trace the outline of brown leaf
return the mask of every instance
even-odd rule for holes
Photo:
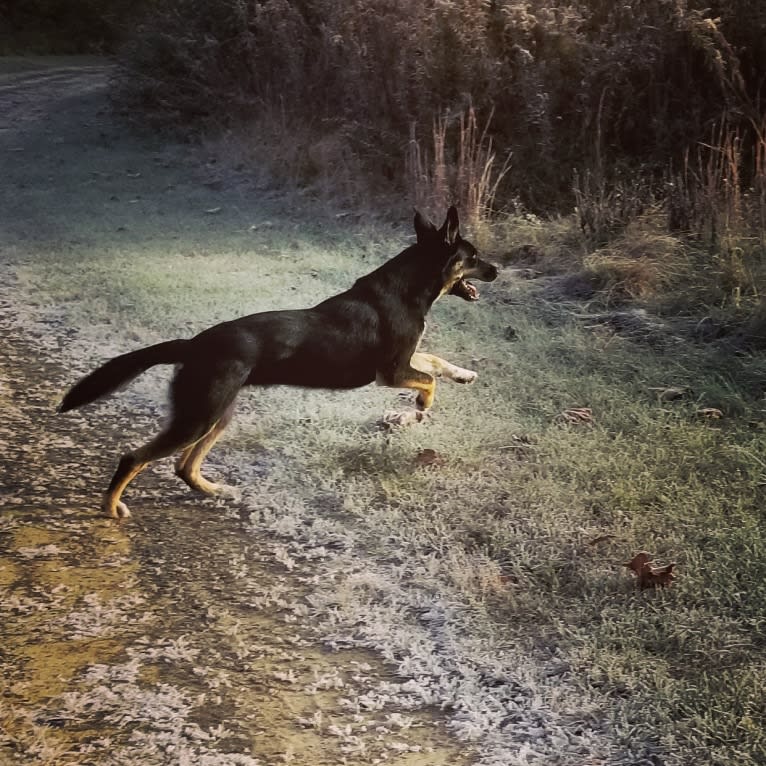
[[[571,424],[593,424],[592,409],[585,407],[581,408],[574,408],[568,409],[559,414],[558,419]]]
[[[712,407],[699,408],[695,413],[697,417],[709,419],[720,419],[723,417],[723,413],[720,409]]]
[[[672,571],[675,566],[675,563],[659,566],[652,564],[650,555],[644,551],[640,551],[629,561],[624,563],[625,567],[633,571],[636,575],[639,588],[642,590],[649,588],[664,587],[669,587],[672,583],[674,576]]]
[[[422,467],[443,465],[445,461],[444,457],[434,450],[429,448],[427,448],[420,451],[415,458],[415,464]]]

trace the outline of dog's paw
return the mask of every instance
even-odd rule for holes
[[[199,493],[212,496],[221,493],[224,488],[224,486],[216,482],[209,481],[200,475],[191,480],[186,481],[190,487]]]
[[[128,519],[131,515],[130,510],[126,504],[120,501],[113,502],[112,504],[106,496],[102,504],[102,509],[105,515],[111,518],[118,519]]]
[[[458,383],[465,384],[471,384],[477,379],[478,373],[474,371],[462,368],[456,368],[456,370],[452,377],[452,380]]]

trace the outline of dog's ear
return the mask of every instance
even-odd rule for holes
[[[433,236],[437,230],[433,223],[422,214],[419,210],[415,209],[414,226],[417,237],[417,241],[420,243],[424,241],[428,238],[433,238]]]
[[[459,236],[459,219],[458,212],[455,206],[453,205],[448,209],[445,221],[440,231],[448,245],[452,245],[456,242]]]

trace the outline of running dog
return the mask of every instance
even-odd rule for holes
[[[497,267],[479,258],[475,247],[460,236],[458,211],[451,206],[440,229],[416,211],[414,225],[418,241],[371,273],[357,280],[351,288],[308,309],[261,312],[216,325],[191,338],[167,341],[118,356],[80,380],[67,392],[58,408],[60,413],[75,409],[112,393],[155,365],[178,365],[170,386],[171,415],[165,429],[145,445],[122,456],[103,500],[103,512],[112,518],[126,518],[131,514],[120,498],[126,487],[149,463],[181,451],[175,466],[176,474],[193,489],[210,494],[219,488],[202,477],[199,467],[232,418],[235,399],[241,388],[252,385],[282,385],[331,389],[351,389],[372,383],[417,391],[416,406],[425,411],[434,404],[435,378],[442,376],[460,383],[473,383],[477,373],[456,366],[436,356],[417,351],[431,304],[445,294],[454,294],[468,301],[478,300],[478,292],[468,278],[489,282],[497,278]]]

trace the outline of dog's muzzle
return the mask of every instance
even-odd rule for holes
[[[481,261],[478,265],[471,268],[469,273],[464,274],[464,276],[456,282],[450,290],[450,294],[456,295],[468,301],[476,301],[479,297],[479,293],[476,287],[468,280],[468,276],[482,281],[489,282],[494,281],[498,275],[498,270],[494,265],[487,262]]]

